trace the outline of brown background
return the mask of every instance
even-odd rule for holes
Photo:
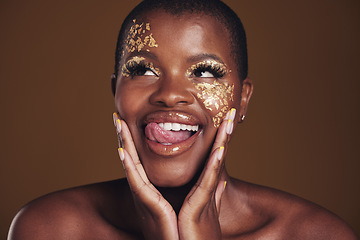
[[[255,90],[246,120],[237,130],[228,155],[228,169],[232,175],[245,180],[281,189],[298,195],[322,205],[344,218],[360,234],[360,214],[359,137],[360,109],[359,48],[360,2],[356,0],[281,1],[276,0],[226,1],[241,17],[248,33],[250,74],[255,84]],[[22,0],[22,1],[0,1],[0,49],[1,147],[0,151],[1,165],[0,171],[1,213],[0,239],[5,238],[11,219],[22,205],[39,196],[63,188],[122,177],[123,173],[116,151],[116,139],[112,122],[114,108],[109,79],[113,69],[113,56],[117,32],[125,15],[138,1],[98,0],[76,1]]]

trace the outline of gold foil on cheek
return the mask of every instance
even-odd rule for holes
[[[140,57],[136,56],[134,57],[133,57],[124,64],[121,71],[123,76],[125,77],[129,77],[131,74],[131,72],[129,68],[133,68],[135,66],[140,65],[141,62],[146,60],[145,59],[144,57]],[[154,63],[145,62],[144,67],[148,69],[150,69],[156,74],[159,76],[160,72],[160,70],[159,69],[154,67],[153,64]]]
[[[228,100],[233,101],[234,93],[234,84],[229,85],[228,83],[221,83],[216,80],[212,83],[196,83],[194,87],[202,92],[197,94],[197,97],[203,101],[205,108],[211,111],[218,110],[218,113],[212,118],[214,127],[218,128],[226,114],[230,109]]]
[[[122,53],[124,56],[125,52],[132,52],[136,51],[140,52],[143,48],[147,46],[150,47],[158,47],[158,45],[152,35],[152,33],[147,33],[151,30],[150,23],[146,23],[136,24],[136,20],[134,18],[133,23],[134,23],[130,28],[129,33],[126,40],[125,41],[125,48]],[[149,49],[146,50],[149,51]]]

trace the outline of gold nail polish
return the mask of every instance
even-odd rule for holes
[[[234,108],[232,108],[230,112],[230,114],[229,118],[233,120],[235,119],[236,109]]]
[[[224,151],[224,146],[222,146],[219,148],[218,159],[220,161],[222,159]]]
[[[124,154],[123,148],[118,148],[119,154],[119,158],[120,156],[121,161],[123,161],[125,157]]]
[[[115,127],[116,127],[116,121],[118,118],[118,116],[116,112],[114,112],[113,115],[113,119]]]

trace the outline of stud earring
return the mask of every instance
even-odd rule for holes
[[[241,115],[240,120],[240,122],[243,122],[245,118],[245,115]]]

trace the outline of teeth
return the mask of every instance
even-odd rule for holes
[[[159,126],[165,130],[179,131],[182,130],[194,131],[198,131],[199,127],[199,125],[190,125],[175,123],[165,122],[167,123],[158,123]]]
[[[178,123],[173,123],[172,126],[172,130],[175,131],[180,131],[181,129],[180,124]]]
[[[171,130],[172,128],[172,123],[164,123],[164,130]]]

